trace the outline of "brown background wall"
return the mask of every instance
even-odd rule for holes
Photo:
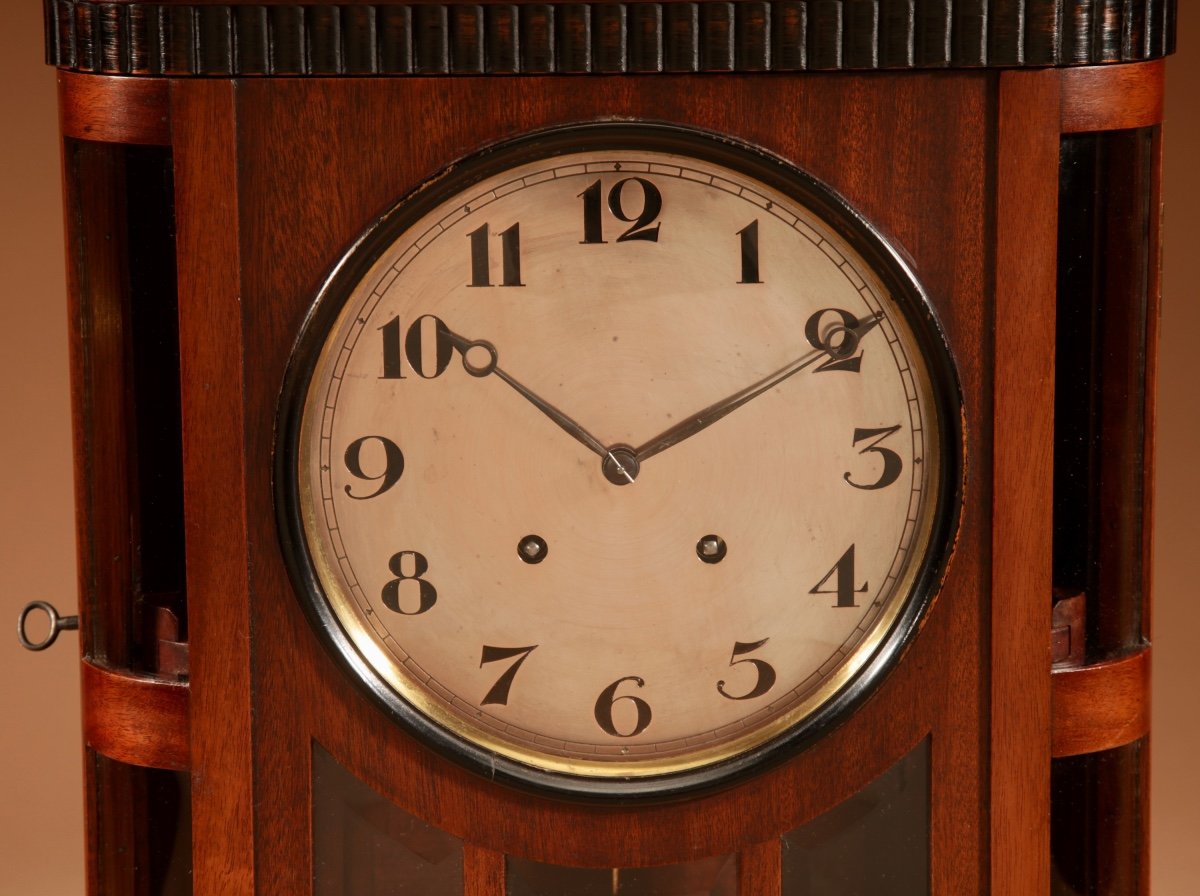
[[[8,0],[0,33],[0,335],[0,379],[9,394],[0,428],[0,633],[0,736],[0,894],[43,896],[83,893],[81,756],[75,635],[41,655],[19,649],[11,625],[26,600],[49,599],[65,612],[75,612],[74,543],[59,170],[53,72],[42,64],[41,5],[37,0]],[[1166,181],[1165,306],[1161,347],[1156,555],[1153,824],[1153,879],[1155,896],[1191,896],[1200,877],[1200,761],[1200,650],[1190,642],[1200,637],[1196,503],[1200,502],[1200,350],[1200,305],[1195,284],[1200,280],[1200,20],[1194,0],[1181,0],[1181,52],[1169,67]]]

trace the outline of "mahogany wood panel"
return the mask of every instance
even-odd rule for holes
[[[162,79],[137,79],[79,74],[63,70],[58,75],[60,129],[63,136],[102,142],[161,145],[170,143],[169,112],[167,82]]]
[[[703,99],[691,79],[498,79],[242,82],[237,90],[239,226],[240,250],[216,267],[222,279],[231,265],[241,264],[240,307],[220,311],[241,321],[245,358],[244,408],[231,408],[224,428],[245,427],[245,469],[227,472],[233,495],[245,475],[245,537],[231,498],[210,539],[236,547],[244,536],[251,550],[239,584],[226,594],[251,593],[254,707],[255,803],[264,808],[254,831],[261,893],[296,893],[308,885],[309,747],[314,738],[365,782],[411,812],[475,845],[541,860],[605,867],[675,862],[764,842],[832,807],[884,771],[932,731],[935,745],[932,831],[942,844],[932,857],[933,892],[939,896],[983,890],[984,758],[983,605],[988,421],[984,396],[988,302],[984,241],[988,188],[985,157],[994,80],[982,74],[919,76],[893,83],[849,75],[811,81],[778,78],[767,92],[750,76],[706,80]],[[959,540],[945,586],[903,662],[855,716],[792,762],[731,790],[677,805],[595,807],[534,797],[488,783],[415,744],[360,695],[321,647],[293,597],[277,546],[270,479],[275,408],[287,356],[317,287],[340,253],[375,216],[453,159],[520,128],[532,128],[615,114],[689,123],[731,133],[782,154],[833,185],[911,256],[934,301],[960,365],[972,466]],[[175,103],[171,116],[178,140],[224,148],[230,124],[207,120],[199,103]],[[224,187],[234,179],[228,168],[189,174],[189,181]],[[212,778],[198,754],[199,692],[193,698],[193,742],[197,776]],[[243,711],[244,695],[229,693],[228,705],[203,710],[224,720]],[[237,328],[229,320],[183,337],[196,343]],[[237,613],[215,622],[222,637],[241,643]],[[244,388],[231,367],[212,382],[214,391]],[[230,776],[222,784],[245,789],[246,776]],[[182,98],[194,85],[180,82],[172,89]],[[381,107],[405,114],[375,115]]]
[[[464,896],[505,896],[506,878],[505,858],[504,854],[472,844],[464,844],[463,861],[463,882]]]
[[[1098,752],[1130,743],[1148,734],[1150,717],[1150,648],[1121,659],[1079,668],[1055,670],[1052,679],[1052,754],[1055,758]]]
[[[1049,807],[1050,645],[1048,635],[1052,589],[1051,550],[1052,528],[1055,320],[1059,146],[1059,79],[1057,71],[1001,73],[997,157],[995,295],[994,443],[991,621],[991,803],[992,895],[1026,896],[1049,889]]]
[[[1062,130],[1066,133],[1136,128],[1159,124],[1163,117],[1163,105],[1165,62],[1160,60],[1135,65],[1065,69],[1062,73]]]
[[[192,701],[193,875],[196,893],[249,895],[254,892],[252,724],[249,597],[246,576],[249,548],[244,512],[245,492],[242,388],[244,358],[241,332],[237,194],[228,186],[237,182],[233,85],[225,80],[172,86],[172,110],[187,126],[173,129],[176,194],[185,523]]]
[[[90,748],[112,759],[135,765],[178,770],[188,769],[190,762],[189,726],[189,693],[187,684],[107,669],[84,660],[82,667],[83,731],[85,741]]]
[[[1174,50],[1176,0],[1140,0],[1136,3],[1095,0],[793,0],[740,2],[518,3],[305,4],[276,0],[264,4],[200,2],[109,2],[105,0],[46,0],[48,62],[84,72],[181,76],[544,73],[844,70],[1075,65],[1126,62],[1157,58]]]
[[[738,896],[779,896],[782,886],[781,839],[775,838],[768,841],[749,845],[742,849],[737,858],[738,888]]]

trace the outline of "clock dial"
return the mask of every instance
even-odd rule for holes
[[[294,439],[282,455],[306,597],[334,644],[386,707],[441,744],[564,780],[664,780],[722,766],[816,731],[853,703],[897,651],[929,598],[948,537],[955,490],[949,365],[916,285],[868,228],[814,182],[759,155],[667,129],[608,127],[522,143],[453,174],[386,217],[331,278],[298,355]]]

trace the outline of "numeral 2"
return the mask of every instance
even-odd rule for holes
[[[831,357],[815,368],[815,372],[840,371],[861,372],[862,353],[853,354],[858,345],[847,345],[845,340],[856,340],[847,331],[856,329],[861,323],[859,319],[845,310],[834,308],[825,308],[810,316],[805,325],[805,336],[813,347],[820,350],[830,352]],[[822,325],[830,314],[837,316],[837,322],[823,329]]]

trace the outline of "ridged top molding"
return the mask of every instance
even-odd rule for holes
[[[62,68],[84,72],[148,76],[561,74],[1038,67],[1106,64],[1158,59],[1174,51],[1176,0],[777,0],[773,2],[688,2],[453,4],[99,2],[95,0],[45,0],[48,62]]]

